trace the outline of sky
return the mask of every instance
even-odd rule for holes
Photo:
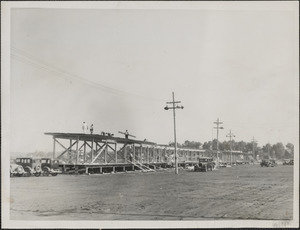
[[[204,142],[216,137],[216,130],[213,123],[219,118],[224,128],[219,134],[219,141],[230,140],[226,136],[230,130],[235,134],[235,141],[242,141],[250,142],[254,136],[260,147],[268,142],[274,144],[278,142],[299,144],[299,60],[298,7],[296,2],[282,2],[286,7],[260,8],[259,2],[248,2],[254,7],[238,10],[229,8],[201,8],[201,3],[197,9],[107,9],[15,8],[11,9],[10,40],[10,152],[52,151],[53,142],[50,136],[43,135],[47,132],[80,133],[83,121],[94,125],[94,133],[109,132],[119,136],[118,132],[127,130],[139,140],[147,139],[160,144],[167,144],[173,140],[173,115],[171,110],[165,111],[166,102],[172,101],[172,91],[184,109],[176,110],[177,141],[182,143],[186,140]],[[236,2],[237,5],[245,2]]]

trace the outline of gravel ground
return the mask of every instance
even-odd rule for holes
[[[261,167],[257,165],[242,165],[229,168],[223,168],[209,172],[193,172],[180,170],[178,175],[175,175],[174,170],[169,170],[150,173],[133,172],[101,175],[63,175],[43,177],[11,178],[11,196],[10,219],[15,220],[218,220],[222,219],[227,220],[249,219],[264,220],[291,220],[293,215],[293,167],[280,165],[272,168]]]

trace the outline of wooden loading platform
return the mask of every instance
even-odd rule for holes
[[[93,173],[118,172],[141,170],[141,171],[150,172],[159,168],[166,168],[174,166],[175,160],[175,148],[167,145],[157,144],[153,142],[117,137],[109,135],[74,133],[53,133],[47,132],[46,135],[52,136],[53,140],[53,159],[60,159],[60,167],[64,172]],[[177,148],[177,153],[178,165],[184,167],[188,165],[192,165],[197,164],[200,157],[212,156],[212,154],[204,150],[198,149]]]

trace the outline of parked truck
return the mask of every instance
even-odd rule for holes
[[[200,172],[198,171],[203,172],[212,171],[215,166],[215,162],[214,162],[212,157],[203,157],[199,158],[199,163],[195,165],[194,170],[195,171]]]

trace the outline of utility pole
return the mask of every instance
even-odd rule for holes
[[[212,129],[212,138],[211,149],[213,153],[213,127]]]
[[[174,127],[174,136],[175,152],[175,174],[178,174],[178,170],[177,153],[177,149],[176,132],[176,121],[175,116],[176,118],[175,109],[182,109],[185,107],[177,105],[177,104],[182,102],[178,101],[175,101],[174,94],[174,92],[172,92],[172,97],[173,101],[171,102],[167,102],[167,104],[172,104],[172,106],[170,107],[166,106],[164,109],[166,110],[171,109],[173,109],[173,113]]]
[[[252,145],[253,149],[253,154],[254,160],[256,160],[255,151],[255,143],[257,143],[257,142],[254,138],[253,136],[252,143],[253,147]]]
[[[231,138],[236,136],[232,133],[231,134],[231,129],[229,133],[226,137],[229,137],[230,139],[230,165],[232,165],[232,142]]]
[[[217,129],[217,168],[219,168],[219,155],[218,157],[219,149],[219,143],[218,139],[219,133],[219,129],[224,129],[224,128],[219,126],[221,124],[223,124],[223,122],[220,122],[219,119],[219,117],[216,122],[212,122],[218,126],[216,127],[213,128]]]

